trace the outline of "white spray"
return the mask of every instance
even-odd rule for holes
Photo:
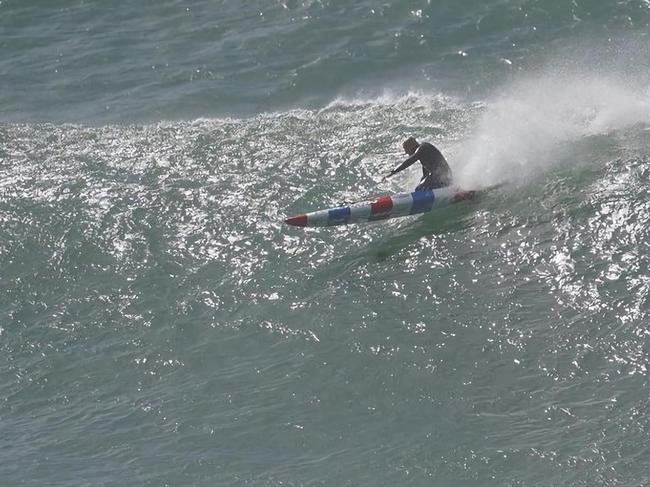
[[[542,74],[515,82],[486,104],[471,138],[461,143],[454,157],[459,163],[456,167],[456,179],[462,187],[481,187],[507,180],[512,181],[524,181],[548,169],[561,158],[561,152],[569,144],[593,135],[606,134],[639,123],[645,124],[650,123],[650,93],[647,88],[619,78],[590,74],[565,73],[559,74]]]

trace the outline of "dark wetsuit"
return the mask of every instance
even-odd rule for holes
[[[428,142],[422,142],[419,146],[415,153],[407,159],[399,166],[390,173],[394,174],[407,168],[417,161],[421,161],[423,174],[421,181],[414,191],[418,191],[443,187],[451,184],[452,176],[451,170],[444,157],[438,149]]]

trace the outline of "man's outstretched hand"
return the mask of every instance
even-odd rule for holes
[[[387,178],[392,176],[394,173],[394,171],[392,171],[386,175],[385,174],[381,181],[382,183],[386,181]]]

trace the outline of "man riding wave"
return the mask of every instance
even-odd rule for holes
[[[409,167],[417,161],[421,162],[423,174],[421,179],[414,191],[422,191],[434,189],[450,185],[452,180],[452,172],[446,160],[440,151],[434,146],[427,142],[420,143],[413,137],[409,137],[402,144],[405,151],[410,157],[403,162],[389,173],[384,179],[393,175]]]

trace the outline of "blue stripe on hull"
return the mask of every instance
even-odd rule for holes
[[[413,200],[413,202],[410,213],[411,215],[430,211],[432,208],[434,200],[434,193],[430,190],[423,191],[417,191],[411,193]]]
[[[350,217],[351,211],[350,207],[344,207],[340,208],[330,209],[328,213],[329,218],[328,218],[330,222],[337,222],[343,220],[348,220]]]

